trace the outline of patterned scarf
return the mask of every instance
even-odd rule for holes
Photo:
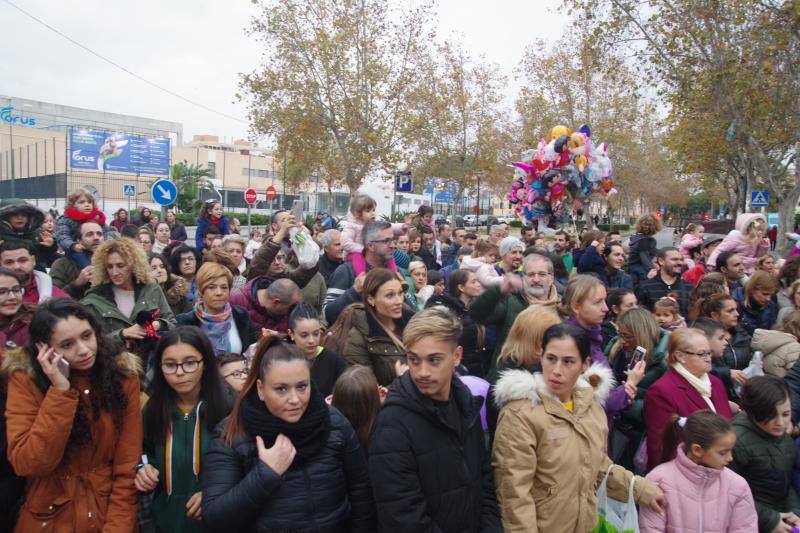
[[[206,333],[214,348],[216,355],[230,350],[230,346],[229,333],[233,325],[232,308],[230,304],[227,304],[221,313],[213,315],[207,312],[202,301],[200,301],[194,307],[194,313],[200,321],[202,330]]]

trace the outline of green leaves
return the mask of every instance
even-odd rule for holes
[[[179,212],[197,214],[203,202],[199,199],[199,194],[200,190],[214,190],[214,186],[208,178],[210,177],[210,170],[204,168],[200,165],[189,164],[185,159],[184,161],[173,165],[170,170],[170,178],[176,185],[178,192],[175,208]]]

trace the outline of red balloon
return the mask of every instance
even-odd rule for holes
[[[549,162],[542,160],[541,154],[537,154],[532,161],[533,166],[538,173],[542,172],[548,169],[550,166]]]

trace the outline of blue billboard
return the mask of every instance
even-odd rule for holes
[[[170,139],[166,138],[153,138],[136,135],[88,129],[70,128],[70,168],[75,169],[83,169],[104,172],[121,172],[169,176]]]

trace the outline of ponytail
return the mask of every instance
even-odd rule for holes
[[[732,431],[732,426],[725,418],[709,410],[700,410],[688,417],[681,417],[676,414],[671,416],[662,433],[662,454],[660,462],[663,463],[672,460],[680,443],[684,444],[687,452],[695,443],[705,450],[711,447],[718,438]]]
[[[274,336],[262,336],[256,345],[255,354],[249,366],[250,370],[244,385],[236,399],[227,424],[222,434],[223,439],[227,446],[231,446],[235,436],[245,434],[243,418],[242,405],[248,395],[257,385],[258,379],[264,380],[274,362],[288,362],[299,361],[309,364],[305,355],[297,346],[280,340]]]

